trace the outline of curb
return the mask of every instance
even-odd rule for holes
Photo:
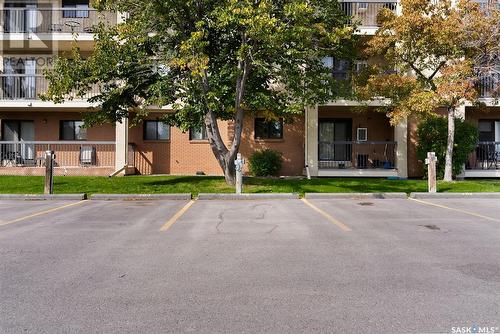
[[[39,200],[37,201],[46,200],[86,200],[86,194],[53,194],[49,195],[41,194],[0,194],[0,200],[30,200],[34,201]]]
[[[117,200],[130,201],[153,200],[191,200],[192,196],[190,193],[185,193],[181,194],[95,194],[90,196],[90,200],[99,200],[108,201]]]
[[[416,199],[462,199],[466,198],[475,199],[500,199],[500,192],[493,192],[491,193],[411,193],[409,198]]]
[[[305,196],[306,199],[407,199],[407,193],[306,193]]]
[[[229,194],[231,193],[226,194],[208,193],[200,193],[198,196],[198,200],[251,200],[274,199],[300,199],[299,195],[294,193],[268,193],[270,194],[262,193],[247,193],[239,195],[237,194]]]

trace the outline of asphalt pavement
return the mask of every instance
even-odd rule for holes
[[[186,332],[209,333],[451,333],[458,328],[488,328],[500,333],[500,199],[366,199],[266,199],[231,201],[220,200],[62,201],[0,201],[0,333],[173,333]]]

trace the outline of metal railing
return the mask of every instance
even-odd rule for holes
[[[341,7],[345,14],[352,17],[352,23],[357,23],[364,27],[377,27],[377,17],[379,12],[384,8],[386,8],[396,12],[397,1],[368,1],[367,2],[355,1],[346,1],[340,3]]]
[[[39,99],[39,95],[47,92],[49,84],[48,80],[43,75],[39,74],[28,75],[26,74],[0,74],[0,100],[35,100]],[[98,87],[94,86],[83,98],[78,97],[79,100],[86,100],[98,94],[99,92]],[[76,94],[69,94],[68,97],[76,98]]]
[[[95,9],[82,7],[83,8],[52,8],[35,7],[31,8],[3,8],[0,12],[0,31],[6,33],[93,33],[93,26],[100,22],[103,22],[112,25],[117,24],[117,14],[112,12],[99,12]]]
[[[319,141],[319,168],[330,169],[345,169],[349,168],[362,169],[392,169],[396,168],[396,156],[397,142],[381,141],[368,141],[364,142],[352,141],[337,141],[331,142]]]
[[[115,142],[107,141],[0,141],[0,168],[17,167],[43,167],[45,162],[44,158],[46,150],[51,150],[55,152],[55,167],[115,167]]]
[[[500,97],[500,74],[493,74],[483,77],[482,77],[476,85],[476,90],[477,88],[480,98],[496,98]]]
[[[500,142],[490,141],[492,142],[479,142],[476,148],[469,156],[468,162],[466,165],[466,169],[478,169],[483,170],[500,169]]]

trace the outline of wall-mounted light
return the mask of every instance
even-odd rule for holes
[[[45,118],[42,120],[43,124],[47,124],[47,119]]]

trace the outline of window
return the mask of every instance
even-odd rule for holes
[[[323,62],[324,66],[330,70],[334,78],[338,80],[346,80],[349,78],[350,62],[347,60],[342,59],[338,59],[334,57],[325,57],[324,59],[323,57]]]
[[[89,1],[87,0],[63,0],[62,5],[63,8],[75,8],[75,10],[64,10],[63,13],[63,17],[66,18],[88,18],[89,16],[89,11],[84,9],[89,9]]]
[[[87,132],[83,121],[76,121],[70,120],[72,121],[60,121],[60,140],[86,140],[87,136]]]
[[[169,140],[170,138],[170,129],[169,125],[161,121],[154,120],[156,121],[144,121],[144,140]]]
[[[357,131],[357,141],[367,141],[367,128],[358,128]]]
[[[192,128],[190,130],[189,135],[189,139],[192,140],[206,140],[208,139],[206,131],[206,128],[202,126],[194,128]]]
[[[254,135],[255,139],[283,139],[283,121],[282,119],[275,121],[268,121],[264,118],[255,118],[254,131]]]

